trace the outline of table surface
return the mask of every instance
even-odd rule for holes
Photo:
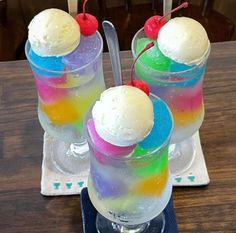
[[[64,232],[82,232],[82,225],[79,196],[44,197],[40,193],[40,186],[43,138],[43,131],[38,121],[37,114],[37,98],[32,74],[27,61],[0,62],[0,232],[22,233],[27,232]],[[236,232],[236,107],[236,42],[212,43],[212,50],[210,55],[204,82],[205,116],[204,122],[200,130],[201,140],[207,166],[211,182],[207,187],[174,188],[173,193],[179,231],[188,233],[193,232],[201,233],[210,232]],[[120,53],[124,78],[128,77],[132,60],[130,51],[125,51]],[[111,68],[108,54],[104,54],[104,71],[107,87],[113,85]]]

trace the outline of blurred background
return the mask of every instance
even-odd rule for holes
[[[28,31],[27,27],[33,16],[45,9],[54,7],[64,10],[68,12],[67,0],[48,0],[44,1],[34,0],[0,0],[0,61],[5,61],[25,59],[24,46],[27,39],[27,35]],[[157,14],[162,15],[162,0],[90,0],[87,5],[87,12],[96,16],[100,24],[104,19],[112,21],[117,30],[120,46],[120,50],[129,50],[132,38],[137,30],[142,27],[146,19],[153,15]],[[236,40],[236,30],[234,30],[236,23],[236,0],[189,0],[189,7],[181,10],[171,16],[187,16],[198,20],[205,28],[211,42],[215,42]],[[82,5],[83,1],[78,0],[78,12],[82,12]],[[173,0],[173,8],[185,1],[177,1]],[[107,51],[106,42],[103,51]],[[100,25],[99,31],[104,34]]]

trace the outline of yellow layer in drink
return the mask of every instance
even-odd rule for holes
[[[199,119],[204,112],[204,107],[203,103],[200,107],[195,109],[196,110],[190,111],[179,111],[174,108],[171,107],[171,111],[173,115],[175,127],[181,127],[191,124]]]
[[[168,167],[166,167],[166,169],[160,174],[153,176],[150,177],[146,179],[143,179],[135,185],[133,190],[134,190],[135,195],[152,196],[160,196],[164,190],[167,184],[169,173]]]
[[[76,124],[79,128],[83,124],[83,120],[87,111],[91,105],[96,99],[97,97],[100,93],[100,89],[93,90],[93,91],[89,90],[89,95],[75,96],[76,95],[70,96],[66,97],[68,98],[59,99],[56,101],[52,103],[47,104],[41,102],[40,105],[41,109],[47,116],[51,122],[55,125],[60,126],[66,124]]]

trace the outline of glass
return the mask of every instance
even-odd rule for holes
[[[185,70],[174,72],[164,72],[156,70],[142,63],[139,58],[136,64],[135,69],[135,76],[137,79],[141,79],[147,82],[150,86],[151,92],[163,99],[168,105],[173,115],[174,123],[174,127],[169,154],[170,169],[172,174],[180,174],[187,170],[191,165],[194,159],[196,151],[196,147],[192,135],[199,130],[204,118],[203,82],[204,75],[207,61],[210,51],[209,51],[201,64],[192,66]],[[135,52],[137,44],[137,40],[141,38],[146,38],[143,29],[140,29],[133,38],[131,48],[134,59],[137,56]]]
[[[172,191],[172,179],[169,172],[168,165],[168,152],[169,142],[173,127],[173,123],[172,116],[167,105],[162,100],[155,96],[151,95],[152,102],[156,112],[163,113],[158,122],[163,128],[159,132],[167,132],[159,145],[151,149],[143,148],[141,142],[137,144],[134,150],[129,154],[125,156],[115,156],[107,153],[97,147],[90,136],[88,128],[86,132],[91,155],[90,162],[90,174],[88,180],[88,192],[91,200],[98,212],[96,223],[97,231],[101,233],[124,232],[130,233],[147,232],[163,232],[165,225],[165,216],[161,213],[168,203],[170,199]],[[87,116],[86,123],[92,118],[90,109]]]
[[[83,122],[87,111],[91,105],[98,97],[105,88],[102,64],[102,60],[103,40],[98,31],[96,34],[90,37],[85,37],[81,36],[81,41],[78,47],[86,45],[84,41],[91,44],[88,40],[96,40],[97,55],[91,58],[86,58],[89,62],[83,65],[78,65],[74,51],[70,54],[59,58],[53,57],[54,60],[50,61],[51,58],[39,57],[40,61],[44,65],[48,62],[47,66],[51,66],[51,69],[46,69],[36,63],[33,59],[35,55],[32,51],[29,41],[26,42],[25,51],[28,60],[34,75],[38,96],[38,117],[42,127],[52,138],[50,145],[50,152],[52,160],[57,169],[64,173],[75,174],[88,170],[89,162],[89,150],[87,142],[83,132]],[[62,70],[56,71],[54,67],[63,64]],[[56,59],[62,59],[62,61]]]

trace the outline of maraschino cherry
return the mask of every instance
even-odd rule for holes
[[[143,91],[149,96],[150,90],[148,84],[142,80],[134,80],[133,73],[134,75],[134,66],[136,62],[143,53],[149,49],[154,46],[154,42],[150,42],[152,43],[147,44],[145,48],[141,51],[135,59],[131,67],[130,75],[130,79],[132,79],[126,84],[132,86],[133,86],[137,88],[138,88]]]
[[[88,1],[89,0],[84,0],[83,5],[83,13],[77,14],[75,18],[78,23],[80,26],[80,30],[82,35],[87,36],[89,36],[95,33],[98,28],[98,22],[95,16],[94,16],[90,14],[86,13],[85,8],[86,4]]]
[[[144,31],[147,37],[154,40],[158,38],[158,35],[159,31],[163,25],[167,22],[165,18],[168,15],[174,12],[179,10],[179,9],[188,7],[188,2],[185,2],[183,3],[169,12],[167,13],[163,16],[156,15],[151,17],[145,22],[144,27]]]

